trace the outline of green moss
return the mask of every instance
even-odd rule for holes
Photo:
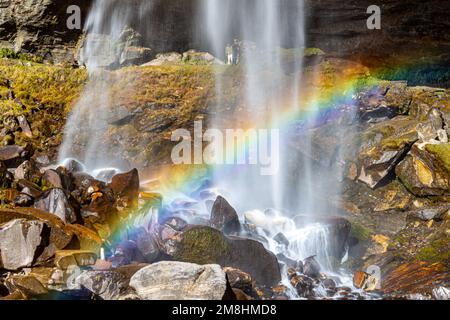
[[[12,50],[12,49],[7,48],[3,48],[1,49],[0,50],[0,58],[13,59],[32,62],[36,63],[40,63],[44,62],[42,57],[26,53],[17,53]]]
[[[178,260],[183,261],[201,264],[218,263],[222,257],[226,255],[230,252],[230,248],[226,239],[220,231],[207,227],[199,227],[184,232],[182,241],[178,244],[175,258]]]
[[[449,261],[450,257],[450,247],[449,238],[439,239],[432,242],[430,246],[424,248],[419,251],[415,258],[419,261],[424,261],[432,263]]]
[[[355,222],[352,223],[350,234],[352,236],[360,241],[365,241],[369,240],[372,234],[372,231],[368,228],[359,223]]]
[[[438,144],[434,145],[432,144],[426,145],[426,150],[436,156],[436,157],[444,166],[449,173],[450,171],[450,143],[445,143],[447,144]]]

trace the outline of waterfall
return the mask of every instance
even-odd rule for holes
[[[87,171],[91,173],[100,168],[115,167],[124,170],[128,169],[129,164],[123,162],[117,155],[117,150],[112,150],[108,142],[108,131],[117,106],[111,100],[112,94],[111,90],[112,84],[119,80],[119,74],[107,71],[103,68],[114,63],[114,59],[119,56],[121,48],[117,45],[119,41],[139,41],[139,39],[121,39],[126,37],[127,28],[134,28],[139,25],[144,29],[148,23],[148,18],[153,6],[153,1],[146,1],[96,0],[88,15],[85,25],[86,36],[80,54],[81,63],[87,67],[89,74],[89,79],[81,96],[70,115],[66,125],[64,139],[59,154],[59,162],[61,163],[68,158],[76,158],[85,164]]]

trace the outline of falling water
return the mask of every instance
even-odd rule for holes
[[[127,38],[125,31],[138,26],[145,30],[145,26],[149,24],[148,19],[153,6],[153,1],[146,1],[96,0],[91,9],[85,24],[86,38],[80,53],[80,62],[86,66],[89,72],[89,78],[81,97],[71,114],[66,124],[64,140],[60,150],[59,157],[60,162],[68,158],[75,158],[86,164],[86,169],[90,172],[107,167],[117,167],[124,170],[128,169],[127,165],[116,154],[117,150],[112,151],[106,136],[110,125],[114,107],[114,101],[111,101],[111,85],[120,79],[117,73],[105,71],[103,67],[116,63],[115,58],[120,55],[121,48],[117,44],[121,41],[140,41],[136,39],[128,40],[120,38]],[[139,45],[139,43],[132,43],[129,45]]]
[[[317,171],[310,156],[313,148],[311,134],[299,135],[296,129],[303,124],[292,120],[288,126],[280,116],[287,106],[291,114],[300,113],[302,107],[300,103],[303,60],[301,54],[286,67],[284,59],[287,49],[299,52],[304,49],[304,17],[303,0],[200,0],[198,22],[206,36],[206,45],[212,53],[220,58],[224,58],[225,47],[236,39],[243,42],[241,64],[230,68],[243,73],[242,84],[246,113],[252,115],[252,122],[256,128],[280,129],[280,171],[272,176],[263,176],[258,168],[251,166],[240,167],[238,174],[229,174],[229,168],[217,166],[214,172],[215,187],[241,212],[257,209],[276,208],[278,220],[274,221],[253,212],[253,217],[262,217],[260,221],[273,222],[270,226],[266,226],[261,234],[267,239],[266,247],[277,254],[283,254],[298,261],[315,254],[324,270],[332,270],[328,255],[329,231],[323,225],[313,224],[298,228],[290,218],[300,214],[308,216],[333,212],[328,204],[316,195],[325,198],[335,186],[328,177],[335,176],[335,172]],[[118,50],[114,45],[121,37],[123,30],[131,25],[145,31],[151,27],[147,17],[153,8],[153,1],[96,0],[86,23],[87,37],[81,55],[82,60],[89,70],[89,81],[67,123],[64,140],[60,153],[60,161],[69,158],[77,158],[83,162],[89,172],[94,172],[100,168],[111,167],[126,169],[126,164],[121,163],[105,141],[111,113],[114,103],[111,99],[111,83],[117,80],[118,74],[103,69],[111,51]],[[217,72],[216,87],[218,97],[226,96],[226,89],[219,72]],[[289,240],[290,245],[286,248],[276,243],[273,239],[281,231]],[[219,115],[209,125],[214,128],[227,129]],[[301,143],[301,152],[292,148],[290,142]],[[151,32],[145,32],[144,38],[151,37]],[[309,110],[309,115],[314,116],[316,110]],[[276,221],[284,221],[278,229]],[[219,106],[224,101],[216,101]]]

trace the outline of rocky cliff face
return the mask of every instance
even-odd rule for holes
[[[50,59],[58,61],[69,61],[73,59],[74,48],[81,34],[81,30],[68,30],[66,22],[69,15],[66,11],[70,5],[78,5],[82,10],[87,11],[91,1],[77,0],[31,0],[27,1],[17,0],[2,0],[0,3],[0,47],[13,49],[16,51],[36,53]]]
[[[409,57],[433,57],[433,61],[445,65],[450,59],[448,54],[450,36],[447,31],[450,27],[448,16],[450,12],[450,2],[435,0],[425,2],[417,1],[382,0],[377,3],[380,7],[382,16],[381,30],[367,30],[366,21],[369,15],[366,11],[373,1],[369,0],[356,1],[316,0],[305,0],[307,45],[323,48],[329,53],[341,56],[358,56],[372,63],[384,61],[386,57],[394,58]],[[69,59],[73,57],[73,50],[80,35],[80,31],[67,29],[66,20],[68,16],[66,10],[69,5],[80,5],[85,19],[92,1],[72,0],[33,0],[29,1],[11,0],[1,0],[0,5],[0,46],[13,47],[17,50],[36,51],[40,53],[50,52],[59,59]],[[157,0],[154,5],[153,12],[148,18],[149,23],[143,27],[135,26],[149,41],[148,46],[159,52],[172,50],[183,51],[191,48],[206,49],[202,40],[204,27],[196,22],[197,10],[203,0]],[[281,3],[287,10],[286,21],[292,24],[297,23],[298,15],[289,13],[296,12],[297,2],[293,0],[286,0]],[[287,47],[290,42],[286,39]]]

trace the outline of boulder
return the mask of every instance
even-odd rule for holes
[[[141,269],[130,279],[130,286],[135,289],[140,298],[146,300],[222,300],[226,293],[227,285],[226,274],[219,265],[198,265],[190,263],[163,261]]]
[[[55,249],[63,249],[71,243],[74,237],[74,233],[63,223],[63,221],[53,214],[33,208],[15,208],[13,209],[0,209],[0,224],[9,222],[16,219],[24,219],[28,221],[38,221],[44,223],[49,230],[46,234],[49,251],[53,251],[53,255]]]
[[[157,54],[155,59],[149,62],[142,65],[143,66],[159,66],[169,64],[174,64],[181,63],[182,61],[182,56],[180,53],[174,52],[168,52],[170,53],[165,53]]]
[[[429,152],[436,150],[430,146],[424,150],[420,150],[417,146],[413,146],[410,153],[405,158],[396,168],[396,174],[408,190],[416,196],[436,196],[445,195],[450,193],[450,165],[446,165],[445,159],[449,155],[436,152],[436,153]],[[450,149],[444,147],[442,151]]]
[[[41,197],[42,193],[43,193],[39,187],[35,184],[27,180],[22,179],[22,180],[17,181],[17,186],[18,186],[22,193],[26,194],[34,198],[38,198]]]
[[[180,233],[176,233],[165,240],[161,240],[164,246],[163,251],[177,261],[188,262],[202,264],[218,264],[224,267],[232,267],[243,271],[250,274],[256,282],[260,285],[270,286],[277,285],[281,279],[280,271],[277,259],[274,254],[266,250],[262,244],[254,240],[231,236],[227,237],[220,231],[210,227],[204,226],[190,226]]]
[[[121,66],[141,65],[148,61],[152,58],[153,54],[152,50],[148,48],[135,46],[131,46],[124,48],[120,56],[119,62]]]
[[[361,271],[356,271],[353,278],[353,282],[354,286],[358,289],[361,289],[367,291],[372,291],[376,289],[379,281],[377,278],[365,272]]]
[[[45,287],[36,277],[29,275],[12,275],[7,277],[5,281],[7,287],[11,294],[12,293],[18,291],[22,293],[25,297],[30,298],[47,294],[48,290]]]
[[[419,261],[413,261],[415,262],[404,263],[391,270],[383,277],[383,281],[381,283],[381,291],[387,294],[393,293],[402,294],[419,294],[431,296],[434,289],[440,286],[448,286],[448,266],[446,266],[442,263],[437,263],[431,264]]]
[[[388,182],[394,177],[393,172],[395,171],[396,165],[400,162],[410,149],[410,145],[405,145],[398,150],[387,150],[381,151],[380,157],[378,158],[373,157],[365,158],[362,162],[360,174],[358,180],[366,184],[373,189]]]
[[[33,160],[26,160],[15,169],[14,173],[14,177],[16,181],[22,180],[35,181],[40,181],[41,175],[38,168],[34,162]]]
[[[236,211],[227,201],[227,200],[220,196],[218,196],[213,205],[211,212],[211,219],[210,217],[211,226],[217,229],[222,231],[226,234],[235,233],[240,233],[241,228],[238,216]]]
[[[303,262],[303,273],[309,277],[314,278],[319,278],[320,276],[320,271],[321,269],[319,264],[315,258],[315,256],[313,256],[306,258]]]
[[[40,198],[35,201],[34,207],[41,210],[46,211],[55,215],[60,218],[63,222],[68,223],[73,223],[77,221],[77,214],[75,210],[72,206],[70,202],[69,197],[63,189],[54,188],[46,191]]]
[[[115,175],[112,180],[109,186],[111,187],[115,195],[123,202],[128,206],[131,207],[136,205],[138,200],[140,183],[139,182],[139,175],[137,169],[134,169],[129,172]]]
[[[238,269],[233,268],[229,267],[225,267],[224,270],[227,276],[230,285],[233,289],[237,289],[241,290],[245,293],[247,294],[251,294],[254,286],[253,280],[250,274],[249,274]]]
[[[99,297],[104,300],[117,300],[121,294],[121,292],[125,290],[127,286],[127,282],[125,278],[121,273],[114,271],[85,271],[80,275],[76,278],[75,282],[82,287],[88,290]]]
[[[2,147],[0,149],[0,161],[1,161],[9,168],[15,168],[25,161],[26,160],[30,158],[32,154],[29,148],[25,148],[17,145],[12,145],[8,146]]]
[[[42,241],[41,234],[45,225],[40,221],[28,221],[24,219],[15,219],[0,226],[0,247],[1,263],[3,268],[9,270],[16,270],[24,267],[28,267],[32,266]]]
[[[314,280],[306,276],[302,275],[295,275],[290,281],[292,286],[294,287],[300,297],[307,298],[315,297],[314,296]]]
[[[68,189],[68,186],[64,185],[62,179],[60,175],[57,171],[52,169],[49,169],[44,172],[42,179],[44,185],[50,188]]]
[[[80,267],[91,266],[95,264],[97,257],[95,253],[89,251],[83,250],[59,250],[55,252],[54,262],[55,266],[62,270],[66,270],[72,266],[78,266]]]

